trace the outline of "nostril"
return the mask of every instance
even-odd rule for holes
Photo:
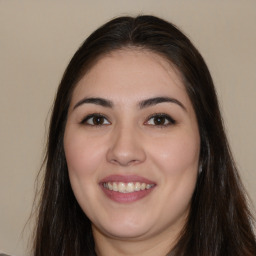
[[[137,164],[144,161],[146,157],[144,151],[141,149],[136,149],[138,150],[130,151],[126,151],[126,152],[118,150],[109,150],[109,152],[107,154],[107,161],[113,164],[119,165],[122,166],[128,166],[132,165]]]
[[[123,166],[127,166],[141,162],[138,160],[134,160],[136,159],[132,160],[118,159],[114,159],[110,160],[111,163]]]

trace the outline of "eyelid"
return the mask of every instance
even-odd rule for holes
[[[161,124],[163,125],[159,124],[160,125],[154,124],[148,124],[148,125],[152,126],[161,127],[167,127],[167,126],[176,124],[176,121],[169,115],[165,113],[155,113],[151,115],[150,115],[144,123],[145,124],[146,124],[148,123],[150,119],[159,117],[166,118],[164,119],[168,120],[168,124]]]
[[[109,125],[112,123],[110,122],[108,117],[106,117],[106,115],[99,113],[91,113],[93,114],[89,114],[84,117],[80,122],[80,124],[82,124],[90,126],[100,126]],[[87,121],[92,118],[95,118],[93,117],[97,117],[104,118],[106,121],[107,119],[108,124],[98,124],[100,125],[89,124]]]
[[[146,125],[160,127],[165,127],[176,124],[176,122],[169,114],[163,113],[154,113],[149,116],[144,123]],[[109,125],[112,123],[108,120],[110,119],[105,115],[101,113],[93,113],[85,116],[79,123],[82,124],[90,126],[102,126]],[[158,117],[163,118],[169,122],[166,124],[149,124],[149,121],[154,118],[160,118]],[[92,124],[88,123],[88,119],[89,120],[92,118],[96,118],[94,117],[104,118],[105,120],[104,123],[100,124]],[[106,124],[105,122],[106,120],[107,122]]]

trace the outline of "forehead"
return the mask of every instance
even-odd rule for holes
[[[96,97],[106,97],[114,101],[123,100],[141,100],[144,98],[159,96],[168,96],[177,97],[183,101],[190,103],[179,72],[172,64],[163,57],[149,50],[133,49],[123,49],[114,51],[100,58],[82,78],[78,83],[74,91],[72,99],[79,100],[79,97]]]

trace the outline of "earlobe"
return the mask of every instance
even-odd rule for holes
[[[198,174],[200,175],[202,171],[202,164],[200,162],[198,169]]]

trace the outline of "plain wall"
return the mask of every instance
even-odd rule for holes
[[[230,143],[244,183],[255,206],[256,202],[256,173],[255,169],[256,147],[256,99],[256,0],[224,0],[220,1],[194,0],[189,1],[181,0],[151,0],[63,1],[45,1],[0,0],[0,153],[0,250],[18,256],[28,255],[26,247],[31,229],[29,224],[23,233],[22,232],[31,210],[34,193],[34,181],[41,164],[46,135],[46,128],[49,118],[49,113],[56,89],[66,66],[75,51],[85,38],[96,28],[113,17],[128,14],[154,14],[166,19],[178,25],[191,39],[205,58],[211,72],[216,85]]]

